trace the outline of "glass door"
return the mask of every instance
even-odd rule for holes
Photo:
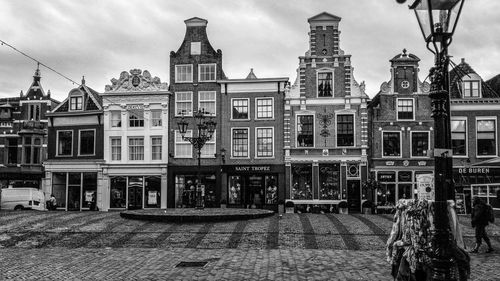
[[[128,209],[142,209],[143,205],[143,178],[141,177],[129,177],[128,190]]]

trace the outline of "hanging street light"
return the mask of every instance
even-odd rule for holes
[[[431,68],[429,76],[431,83],[429,97],[431,98],[432,114],[434,121],[434,184],[435,191],[434,214],[434,231],[432,232],[430,257],[432,262],[432,280],[458,280],[459,276],[454,275],[457,265],[454,255],[457,246],[450,229],[447,205],[447,199],[454,199],[454,191],[452,170],[453,166],[452,155],[450,119],[450,108],[448,68],[449,64],[448,47],[451,43],[465,0],[414,0],[414,3],[408,7],[414,11],[423,36],[429,50],[435,55],[435,66]],[[399,3],[403,3],[407,0],[395,0]]]
[[[179,132],[183,140],[190,142],[193,147],[197,150],[198,160],[196,192],[196,209],[204,209],[203,188],[201,182],[201,151],[204,146],[212,137],[215,131],[216,126],[216,122],[210,117],[207,121],[207,115],[211,113],[205,111],[202,109],[194,113],[194,118],[196,123],[197,131],[197,136],[186,137],[186,132],[187,134],[189,124],[185,119],[183,115],[177,123]]]

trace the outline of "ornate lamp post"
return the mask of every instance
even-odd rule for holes
[[[449,88],[448,67],[449,63],[448,48],[451,42],[465,0],[414,0],[413,4],[408,7],[414,11],[428,48],[435,56],[435,66],[431,68],[429,77],[431,82],[429,97],[432,101],[432,116],[434,120],[434,151],[435,169],[434,173],[435,199],[434,208],[435,212],[434,223],[435,229],[432,234],[431,245],[431,255],[433,271],[432,280],[457,280],[458,276],[454,276],[453,271],[456,266],[456,262],[453,256],[453,251],[456,247],[456,243],[453,238],[450,230],[447,207],[447,199],[454,199],[454,190],[452,176],[452,151],[451,140]],[[395,0],[399,3],[403,3],[407,0]]]
[[[178,128],[179,131],[183,140],[190,142],[193,147],[197,150],[198,158],[197,180],[198,180],[196,187],[196,209],[203,209],[204,207],[201,180],[201,150],[208,140],[209,141],[212,137],[216,127],[216,123],[211,117],[206,121],[207,116],[205,115],[208,113],[203,110],[199,110],[194,113],[194,118],[196,122],[196,126],[198,131],[197,136],[186,137],[185,135],[188,129],[188,122],[184,118],[184,116],[182,116],[180,121],[177,122]]]

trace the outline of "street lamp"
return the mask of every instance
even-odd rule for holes
[[[185,135],[188,129],[189,123],[184,119],[184,115],[182,115],[181,120],[177,122],[179,132],[183,140],[190,142],[193,147],[197,150],[198,157],[198,161],[197,178],[198,182],[196,186],[196,209],[203,209],[204,207],[201,180],[201,150],[206,143],[211,139],[215,131],[216,123],[211,117],[207,120],[206,120],[208,112],[206,112],[203,110],[199,110],[194,113],[194,117],[196,125],[198,131],[197,136],[186,137]]]
[[[447,207],[447,199],[454,199],[454,193],[452,169],[452,152],[451,139],[449,86],[448,67],[449,63],[448,48],[452,41],[452,37],[454,32],[465,0],[414,0],[413,4],[408,7],[414,11],[428,49],[435,55],[435,66],[431,68],[429,76],[431,83],[429,96],[432,104],[432,116],[434,120],[434,158],[435,162],[434,178],[435,196],[434,209],[435,213],[434,222],[434,229],[431,240],[431,251],[430,255],[432,260],[432,280],[457,280],[453,272],[457,265],[453,255],[456,245],[449,228],[449,221]],[[407,0],[395,0],[399,3],[403,3]]]

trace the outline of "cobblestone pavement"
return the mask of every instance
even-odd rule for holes
[[[181,224],[148,222],[122,219],[117,212],[14,212],[0,211],[0,280],[196,280],[390,280],[390,266],[385,261],[384,247],[392,224],[390,215],[284,214],[281,219],[277,216],[268,218],[236,222]],[[472,254],[472,280],[500,280],[500,226],[497,221],[495,225],[489,226],[487,230],[497,251],[493,254]],[[474,233],[468,217],[460,216],[467,245],[472,245]],[[179,262],[203,261],[208,263],[203,266],[176,267]]]

